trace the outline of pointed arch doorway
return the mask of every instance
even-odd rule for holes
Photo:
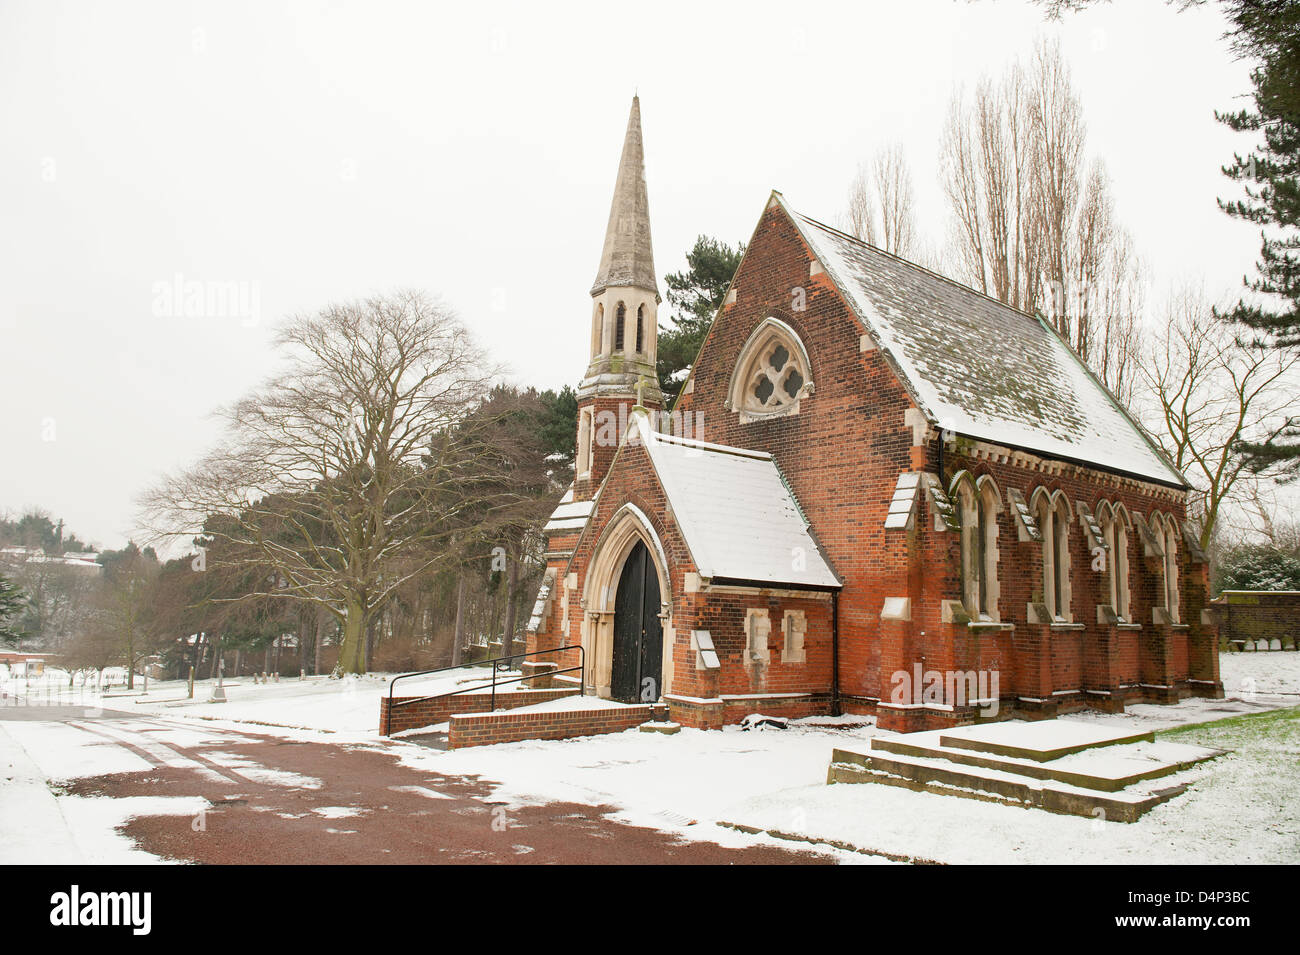
[[[639,540],[629,553],[620,575],[615,599],[610,694],[613,699],[625,702],[656,701],[662,692],[663,631],[660,615],[661,599],[658,574],[645,543]]]

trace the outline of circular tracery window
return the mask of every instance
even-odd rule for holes
[[[742,351],[734,380],[732,407],[746,415],[757,417],[796,412],[800,399],[811,390],[806,353],[790,327],[775,319],[769,319],[760,326]]]

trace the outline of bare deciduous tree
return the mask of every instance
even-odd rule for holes
[[[495,370],[451,311],[415,292],[401,294],[332,306],[313,316],[293,318],[279,334],[277,344],[289,354],[287,370],[223,412],[227,438],[194,468],[166,479],[143,501],[154,528],[172,534],[206,534],[223,562],[271,570],[248,598],[272,597],[311,602],[340,621],[342,638],[336,674],[365,672],[365,634],[379,611],[403,584],[451,557],[450,539],[461,515],[491,513],[493,503],[511,499],[509,486],[484,476],[493,467],[490,448],[466,433],[470,414],[486,396]]]
[[[1225,514],[1216,534],[1226,548],[1236,548],[1262,542],[1275,549],[1292,551],[1300,555],[1300,510],[1294,494],[1284,495],[1277,483],[1264,480],[1252,480],[1245,482],[1232,511]]]
[[[998,82],[982,80],[969,104],[960,92],[954,97],[941,148],[942,177],[953,218],[953,232],[961,278],[987,294],[1026,313],[1044,312],[1048,321],[1123,401],[1130,397],[1138,312],[1141,303],[1142,273],[1128,236],[1116,223],[1108,178],[1100,161],[1085,166],[1086,125],[1058,45],[1040,41],[1027,69],[1015,63]]]
[[[848,229],[856,237],[888,252],[908,258],[915,258],[919,250],[914,215],[914,199],[911,173],[901,146],[896,144],[879,151],[871,162],[861,166],[851,186],[847,211]]]
[[[1031,148],[1027,79],[1017,64],[996,84],[986,79],[977,86],[972,103],[968,105],[960,92],[953,99],[940,151],[943,184],[953,213],[955,240],[961,277],[983,292],[1022,311],[1032,312],[1038,305],[1040,244],[1034,218],[1037,210],[1033,202],[1034,166]]]
[[[101,640],[115,640],[120,659],[126,668],[128,688],[133,688],[137,663],[157,650],[162,635],[157,628],[156,584],[160,568],[156,555],[149,549],[142,550],[132,541],[123,550],[103,553],[104,570],[95,588],[93,618],[89,624],[91,643]]]
[[[1150,433],[1194,486],[1192,509],[1201,518],[1200,546],[1209,548],[1226,505],[1236,500],[1251,501],[1254,478],[1235,446],[1240,440],[1260,437],[1265,424],[1293,403],[1293,375],[1300,357],[1236,341],[1230,328],[1216,317],[1200,292],[1183,289],[1171,296],[1159,334],[1154,334],[1136,364],[1141,390],[1137,405]]]
[[[1087,288],[1074,283],[1075,276],[1089,273],[1100,244],[1098,233],[1098,215],[1105,216],[1106,199],[1098,193],[1105,180],[1094,175],[1090,181],[1093,193],[1084,204],[1083,171],[1086,130],[1079,102],[1058,44],[1041,41],[1035,47],[1031,65],[1027,110],[1030,144],[1030,168],[1034,220],[1042,250],[1041,279],[1048,293],[1049,316],[1066,340],[1077,340],[1077,329],[1073,329],[1087,299]]]

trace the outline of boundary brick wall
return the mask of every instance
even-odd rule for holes
[[[1255,649],[1254,645],[1242,647],[1244,642],[1271,641],[1277,640],[1282,648],[1300,649],[1300,591],[1255,592],[1251,591],[1225,591],[1211,601],[1211,612],[1219,624],[1222,645],[1229,648]]]

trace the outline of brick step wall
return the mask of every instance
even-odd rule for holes
[[[562,739],[621,732],[657,718],[662,719],[666,714],[662,706],[648,704],[615,708],[563,711],[515,713],[490,712],[453,715],[450,720],[448,743],[450,749],[534,739]]]
[[[402,731],[446,722],[453,713],[477,713],[491,710],[491,693],[468,693],[467,694],[424,700],[419,696],[396,697],[391,700],[392,708],[388,697],[381,698],[379,734],[385,736]],[[575,695],[579,692],[578,687],[557,687],[546,689],[527,689],[497,692],[495,696],[496,711],[506,710]],[[421,701],[398,706],[405,701]]]

